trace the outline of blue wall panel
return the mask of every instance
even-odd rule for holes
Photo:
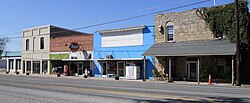
[[[106,58],[106,55],[111,55],[115,58],[143,58],[142,54],[151,46],[153,45],[154,41],[154,26],[145,26],[145,28],[143,30],[143,45],[137,46],[129,46],[111,47],[101,47],[101,33],[97,32],[94,33],[94,59],[105,58]],[[154,68],[153,61],[153,57],[149,56],[147,56],[146,75],[147,78],[152,77],[152,71]],[[94,75],[97,76],[98,76],[102,74],[101,64],[97,61],[95,62]]]

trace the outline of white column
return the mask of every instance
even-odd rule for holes
[[[197,81],[199,85],[200,83],[200,79],[199,81],[200,77],[199,79],[200,72],[199,74],[200,68],[200,58],[198,57],[197,70]]]
[[[23,68],[24,70],[23,65],[23,60],[21,58],[21,63],[20,61],[21,65],[20,69],[21,69],[20,73],[23,73]]]
[[[9,72],[10,71],[9,68],[9,58],[7,56],[7,66],[6,71]]]
[[[42,60],[40,60],[40,74],[43,74],[42,70],[43,66],[42,64]]]
[[[171,80],[171,61],[172,63],[171,58],[169,58],[169,72],[168,76],[169,78],[167,79]]]
[[[27,73],[27,60],[25,58],[25,67],[24,70],[25,68],[25,73]]]
[[[232,87],[234,84],[234,56],[232,56]]]
[[[14,72],[17,72],[16,63],[16,59],[14,57],[13,62],[13,66]]]
[[[31,74],[33,74],[33,60],[31,60]]]
[[[45,73],[50,75],[50,68],[51,70],[50,65],[50,60],[48,60],[47,65],[47,73]]]

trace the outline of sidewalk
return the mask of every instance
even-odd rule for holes
[[[122,78],[118,79],[120,80],[116,80],[113,78],[107,78],[95,77],[91,77],[85,78],[82,76],[68,76],[60,75],[60,77],[56,77],[58,76],[56,74],[46,75],[34,74],[26,75],[21,73],[17,75],[18,74],[12,73],[7,74],[4,72],[0,72],[0,75],[6,75],[21,76],[25,76],[29,77],[27,76],[40,77],[55,78],[59,78],[76,79],[80,79],[97,80],[103,80],[114,81],[118,81],[135,82],[145,82],[141,79],[137,80],[129,80]],[[175,81],[171,83],[169,83],[165,81],[157,81],[149,80],[149,79],[145,81],[151,83],[167,84],[182,85],[183,85],[206,86],[217,87],[215,86],[220,87],[233,87],[246,88],[250,88],[250,85],[241,84],[243,85],[239,87],[240,86],[232,86],[232,84],[230,83],[212,83],[212,85],[208,85],[208,83],[206,82],[200,82],[200,84],[198,84],[198,82],[182,81]]]

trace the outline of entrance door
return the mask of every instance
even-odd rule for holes
[[[124,77],[125,75],[125,62],[123,61],[119,61],[118,64],[118,74],[120,77]]]
[[[33,74],[40,74],[40,61],[33,61]]]
[[[78,66],[78,75],[83,75],[83,63],[81,62],[79,62],[77,68]]]
[[[197,79],[197,61],[189,61],[185,64],[187,65],[187,69],[188,73],[187,72],[188,78],[189,79]]]
[[[104,62],[102,62],[102,77],[107,77],[107,67],[108,69],[107,65],[108,66],[106,61]]]

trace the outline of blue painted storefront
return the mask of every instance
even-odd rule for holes
[[[94,49],[94,65],[95,63],[93,70],[95,78],[96,77],[101,77],[102,75],[102,64],[100,60],[100,58],[106,58],[107,55],[112,55],[116,60],[124,58],[129,59],[130,57],[132,61],[133,60],[136,58],[143,58],[142,54],[154,43],[154,26],[144,26],[146,27],[142,30],[143,38],[143,45],[133,46],[125,46],[107,47],[102,47],[102,34],[99,32],[95,32],[94,35]],[[153,58],[152,56],[147,56],[146,59],[146,78],[150,78],[153,77],[152,74],[152,70],[154,69],[154,65]],[[144,70],[143,65],[145,64],[142,64],[142,72],[141,70],[142,75],[140,76],[144,77],[143,74]],[[121,37],[120,39],[122,39]]]

